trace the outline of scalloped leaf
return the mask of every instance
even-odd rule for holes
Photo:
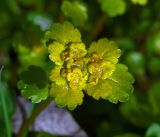
[[[45,71],[40,67],[31,65],[31,66],[28,67],[28,70],[24,71],[20,73],[20,78],[27,84],[34,84],[38,87],[40,88],[44,88],[47,82],[47,77]]]
[[[118,101],[123,102],[127,101],[129,97],[133,90],[133,86],[132,85],[134,81],[134,79],[132,75],[128,72],[128,68],[125,65],[121,64],[117,64],[116,67],[115,71],[113,73],[108,79],[104,80],[99,80],[98,84],[96,85],[88,84],[87,89],[87,94],[91,96],[97,100],[101,98],[100,97],[106,100],[108,99],[110,102],[114,103],[118,103]]]
[[[116,64],[118,62],[118,58],[119,58],[121,54],[121,50],[117,48],[119,47],[112,41],[110,41],[106,38],[101,38],[103,39],[100,39],[96,42],[91,43],[90,48],[89,47],[88,52],[89,54],[94,53],[98,53],[101,57],[107,61],[112,62],[110,63]]]
[[[43,88],[41,88],[41,89],[36,86],[37,85],[31,84],[33,85],[29,84],[26,84],[24,81],[20,80],[17,85],[18,89],[21,91],[21,95],[27,98],[27,99],[31,99],[33,101],[31,102],[37,103],[41,102],[43,100],[47,99],[48,95],[48,85],[47,85]]]
[[[72,20],[73,24],[78,26],[82,26],[87,19],[88,17],[87,13],[87,9],[83,4],[78,1],[69,1],[65,0],[64,2],[63,0],[62,8],[61,6],[62,11],[66,17],[70,18]]]
[[[82,91],[80,90],[74,90],[70,88],[66,85],[62,86],[59,86],[54,83],[53,82],[52,87],[50,91],[50,95],[55,98],[55,101],[56,103],[59,107],[63,107],[67,106],[69,108],[67,109],[73,110],[78,106],[76,105],[80,105],[82,104],[84,95]]]
[[[101,5],[101,9],[105,12],[111,17],[114,17],[118,15],[121,15],[125,12],[126,8],[126,2],[125,4],[124,0],[99,0],[99,1]]]
[[[78,29],[74,28],[74,27],[71,23],[67,22],[62,23],[64,24],[57,23],[53,24],[53,25],[50,30],[46,32],[45,37],[45,44],[51,40],[55,40],[62,43],[63,44],[67,44],[71,42],[81,42],[81,35]]]

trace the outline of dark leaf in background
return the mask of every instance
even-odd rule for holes
[[[151,75],[153,76],[160,75],[160,67],[159,66],[160,62],[160,58],[154,57],[150,58],[150,59],[148,63],[148,69]]]
[[[128,66],[130,71],[134,74],[140,76],[145,74],[145,69],[146,59],[144,55],[145,54],[143,54],[139,52],[130,52],[126,55],[125,62]]]
[[[157,33],[153,35],[147,39],[147,52],[149,56],[153,56],[156,55],[160,56],[160,32],[157,32]]]
[[[36,66],[29,66],[27,71],[23,71],[20,75],[21,81],[20,79],[17,85],[18,89],[20,90],[22,95],[28,99],[31,99],[34,103],[38,103],[43,100],[45,100],[48,96],[48,88],[46,72],[40,67]]]
[[[143,95],[143,93],[138,93],[139,95],[136,94],[131,96],[130,100],[127,102],[122,104],[120,108],[120,110],[123,116],[130,122],[134,125],[139,127],[143,128],[147,127],[152,123],[153,119],[151,112],[151,109],[148,102],[147,101],[146,95]]]
[[[27,71],[25,71],[21,72],[20,77],[26,84],[34,84],[38,87],[40,88],[44,88],[47,82],[47,77],[45,72],[41,67],[35,66],[29,66]]]
[[[156,82],[158,83],[154,83],[151,87],[148,93],[149,102],[151,106],[152,110],[151,110],[153,115],[155,118],[160,120],[160,82]]]

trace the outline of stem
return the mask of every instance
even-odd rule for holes
[[[34,103],[32,103],[31,106],[29,113],[27,116],[28,119],[32,114],[34,111],[36,104]]]
[[[89,37],[87,37],[85,41],[87,42],[85,42],[87,46],[88,45],[99,35],[99,34],[103,29],[104,25],[106,21],[106,14],[104,13],[102,13],[99,18],[97,22],[95,24],[94,28]]]
[[[48,99],[41,103],[38,108],[34,111],[30,117],[25,121],[24,122],[21,127],[18,134],[17,133],[17,137],[23,137],[26,132],[29,128],[29,127],[34,121],[39,114],[51,103],[52,99],[53,98],[48,98]]]
[[[0,98],[2,102],[3,113],[5,122],[6,129],[7,133],[7,137],[11,137],[12,136],[11,127],[9,120],[9,118],[7,110],[7,106],[5,101],[5,97],[3,93],[3,90],[5,90],[1,84],[1,79],[2,71],[4,67],[3,65],[0,70],[0,84],[1,86],[0,91],[1,89],[0,94]]]
[[[34,110],[35,106],[35,103],[32,103],[31,106],[29,113],[27,116],[28,119],[32,114]],[[23,137],[27,137],[28,133],[28,130],[30,129],[26,130],[26,131],[23,136]]]

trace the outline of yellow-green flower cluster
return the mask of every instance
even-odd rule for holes
[[[56,84],[60,86],[67,86],[73,90],[80,90],[84,89],[86,85],[87,75],[86,67],[87,63],[85,57],[87,53],[87,49],[86,51],[85,46],[83,43],[72,43],[65,45],[62,44],[58,42],[53,42],[53,43],[49,45],[48,49],[50,54],[49,57],[57,66],[53,69],[51,73],[50,80],[54,82]]]
[[[104,38],[102,39],[101,39],[97,42],[93,42],[88,50],[89,58],[90,56],[90,61],[88,65],[89,78],[88,79],[89,83],[97,85],[99,79],[106,79],[114,72],[115,68],[115,66],[117,63],[121,53],[120,49],[117,48],[117,44],[116,46],[115,43],[108,41],[108,39]]]
[[[113,98],[111,92],[115,88],[116,90],[117,83],[121,83],[116,78],[120,76],[115,73],[119,70],[115,69],[117,68],[121,69],[121,67],[117,66],[118,59],[121,53],[116,44],[111,41],[108,41],[108,39],[104,38],[92,43],[87,50],[85,45],[81,40],[81,36],[79,31],[72,26],[68,21],[63,24],[54,24],[50,31],[47,32],[45,36],[46,42],[51,41],[48,45],[49,57],[51,61],[55,63],[56,66],[52,70],[50,75],[50,79],[52,83],[50,91],[50,95],[54,97],[57,105],[62,107],[67,106],[71,111],[78,105],[82,105],[84,95],[82,91],[86,91],[88,95],[90,95],[96,99],[102,98],[104,99],[108,99],[112,102],[116,102],[120,100],[121,102],[121,98]],[[127,97],[128,94],[123,93],[123,97]],[[133,83],[132,77],[130,79],[130,83]],[[127,71],[126,69],[124,73]],[[109,89],[110,91],[106,91]]]

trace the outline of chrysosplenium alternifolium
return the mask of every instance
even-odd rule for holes
[[[127,100],[130,94],[133,90],[132,82],[133,84],[134,79],[128,71],[127,67],[122,64],[117,64],[121,53],[117,46],[114,42],[107,39],[103,38],[91,44],[87,50],[85,45],[81,39],[81,35],[78,29],[74,28],[73,25],[68,22],[64,22],[63,24],[54,24],[50,30],[46,32],[45,37],[45,42],[48,47],[49,57],[52,62],[56,65],[52,70],[50,74],[50,79],[52,83],[50,91],[50,96],[54,97],[57,105],[61,107],[67,106],[71,110],[75,109],[77,105],[81,105],[83,101],[84,93],[85,92],[97,100],[101,98],[103,99],[107,99],[111,102],[116,103],[119,101],[123,102]]]

